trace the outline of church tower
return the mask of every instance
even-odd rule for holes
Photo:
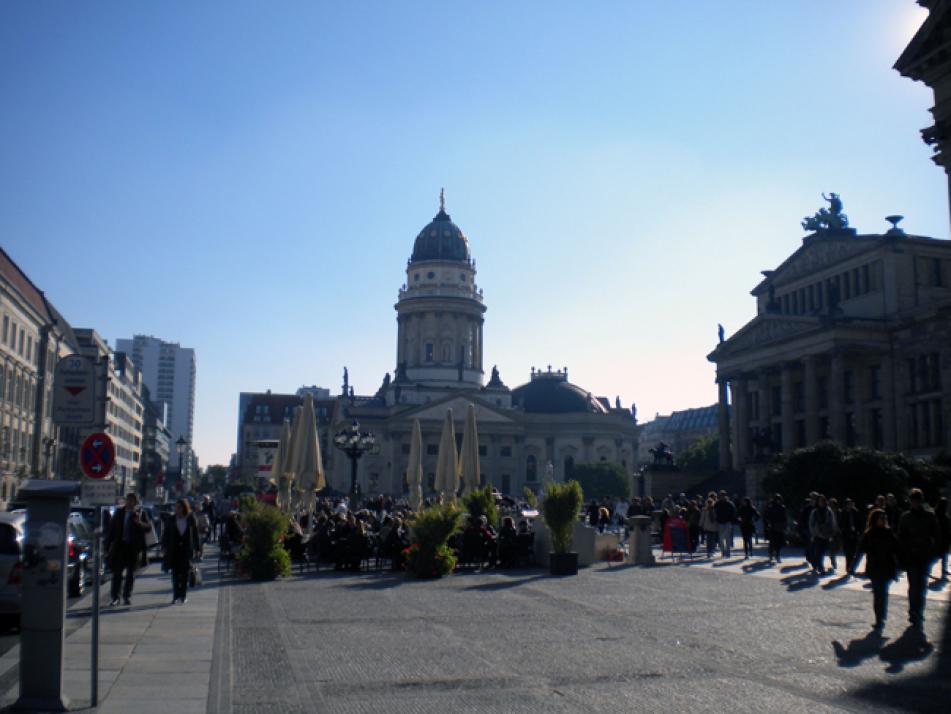
[[[475,284],[476,268],[470,254],[467,238],[446,212],[444,195],[441,190],[439,211],[432,221],[418,234],[406,270],[406,282],[400,291],[396,309],[398,316],[397,383],[408,381],[424,387],[461,388],[480,388],[483,381],[483,315],[486,309],[483,303],[482,292]]]

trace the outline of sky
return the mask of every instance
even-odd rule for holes
[[[197,350],[196,448],[201,464],[226,463],[235,448],[238,394],[243,391],[289,392],[310,383],[339,391],[344,365],[357,393],[373,393],[396,360],[395,304],[415,237],[437,212],[439,188],[445,187],[447,211],[467,235],[485,300],[485,370],[496,364],[510,388],[528,381],[531,367],[569,367],[569,380],[598,395],[637,404],[638,418],[716,402],[715,370],[705,357],[716,346],[718,322],[732,335],[756,314],[750,290],[802,243],[801,219],[825,205],[820,193],[838,191],[858,232],[883,232],[886,214],[903,214],[908,233],[948,238],[948,184],[918,132],[930,124],[931,90],[900,76],[891,67],[927,13],[912,0],[668,1],[578,2],[168,2],[5,2],[0,10],[0,244],[75,327],[93,327],[107,340],[147,333]]]

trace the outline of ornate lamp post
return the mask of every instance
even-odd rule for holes
[[[334,446],[344,452],[351,461],[351,479],[350,494],[357,495],[357,468],[358,460],[366,453],[376,448],[375,435],[370,432],[361,432],[359,423],[355,418],[350,426],[338,432],[333,438]]]

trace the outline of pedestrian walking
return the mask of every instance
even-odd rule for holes
[[[883,630],[887,616],[888,592],[891,582],[896,578],[899,561],[900,547],[898,540],[888,524],[887,516],[884,510],[876,508],[869,512],[867,526],[859,543],[859,551],[865,554],[866,569],[865,573],[871,582],[873,595],[874,629]]]
[[[146,532],[151,530],[152,526],[145,511],[139,507],[137,496],[133,493],[128,493],[125,498],[124,507],[113,515],[108,528],[104,547],[109,559],[109,566],[113,572],[111,588],[111,606],[119,605],[120,590],[125,605],[131,605],[131,596],[134,585],[135,573],[146,553]]]
[[[809,531],[812,537],[812,562],[813,572],[818,575],[825,574],[825,555],[828,550],[830,543],[836,534],[836,523],[834,514],[825,496],[819,493],[816,498],[816,504],[809,517]]]
[[[910,509],[900,516],[898,522],[898,539],[901,546],[902,563],[908,580],[909,620],[912,627],[923,630],[927,580],[930,570],[935,558],[938,554],[938,545],[940,539],[938,521],[934,513],[925,507],[922,490],[915,488],[909,493]]]
[[[764,516],[765,529],[768,541],[769,555],[769,563],[781,563],[781,550],[786,541],[786,532],[788,519],[787,512],[782,496],[776,493],[767,506]]]
[[[861,518],[853,499],[846,498],[844,507],[841,511],[838,521],[839,531],[845,563],[845,571],[847,575],[854,575],[859,540],[862,534]]]
[[[938,551],[941,563],[941,571],[940,582],[947,582],[949,577],[948,568],[949,548],[951,548],[951,518],[948,510],[949,502],[947,497],[941,497],[938,501],[935,512],[939,528],[939,534]]]
[[[705,536],[706,549],[708,558],[712,558],[716,549],[719,529],[715,512],[715,507],[716,501],[712,498],[708,498],[701,514],[701,526]]]
[[[745,497],[737,511],[737,517],[739,521],[744,550],[744,559],[753,557],[753,540],[756,527],[756,523],[760,517],[758,510],[754,507],[750,498]]]
[[[733,535],[733,527],[736,520],[736,508],[734,504],[728,497],[726,491],[721,490],[714,507],[720,546],[722,557],[729,558],[731,554]]]
[[[175,515],[166,529],[163,541],[166,568],[172,571],[173,604],[177,602],[185,603],[187,599],[187,590],[193,562],[201,553],[201,540],[195,516],[186,499],[177,499],[175,507]]]
[[[800,513],[798,524],[798,534],[803,544],[806,564],[813,568],[813,543],[809,525],[812,511],[815,507],[816,499],[818,495],[816,492],[811,492],[805,501]]]
[[[697,500],[691,499],[687,504],[685,519],[687,523],[690,546],[690,552],[695,553],[699,544],[701,529],[701,512]]]

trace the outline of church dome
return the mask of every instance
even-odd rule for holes
[[[587,391],[567,381],[567,373],[559,371],[553,372],[538,371],[533,373],[531,381],[512,390],[512,405],[529,413],[557,414],[566,413],[607,413],[605,407]]]
[[[416,238],[410,262],[416,262],[432,260],[444,260],[466,262],[470,262],[470,256],[467,238],[459,227],[454,224],[445,210],[443,193],[440,197],[440,210],[431,222],[423,228]]]

